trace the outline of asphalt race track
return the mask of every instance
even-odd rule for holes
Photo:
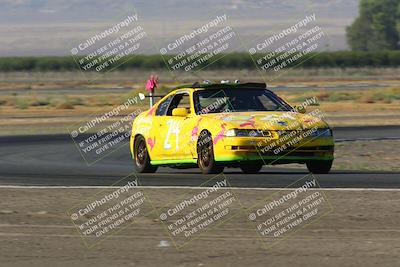
[[[39,136],[8,136],[0,137],[1,150],[0,155],[0,185],[34,185],[61,186],[85,186],[100,185],[107,186],[130,174],[134,171],[132,165],[131,158],[127,144],[98,162],[90,166],[85,163],[71,139],[68,135],[41,135]],[[243,175],[239,169],[225,169],[225,174],[233,187],[266,188],[273,188],[284,187],[307,174],[306,168],[300,169],[294,169],[265,166],[260,174],[252,175]],[[321,186],[327,188],[400,188],[400,173],[342,172],[333,171],[329,174],[317,176]],[[211,177],[200,174],[198,169],[181,170],[166,168],[160,168],[156,174],[138,174],[141,185],[148,186],[199,186]],[[385,126],[381,127],[358,127],[336,128],[333,133],[338,142],[357,139],[366,140],[395,139],[400,138],[400,126]]]
[[[272,266],[320,266],[368,266],[397,266],[399,261],[399,249],[400,233],[398,225],[400,218],[399,206],[400,200],[400,173],[379,173],[342,171],[316,176],[321,189],[317,189],[325,199],[320,214],[315,220],[307,222],[281,238],[273,237],[263,243],[254,225],[249,223],[247,209],[255,205],[261,207],[283,188],[309,174],[305,167],[300,169],[265,166],[260,174],[252,175],[243,174],[237,169],[225,169],[224,173],[230,186],[235,187],[232,191],[239,201],[236,205],[228,206],[233,215],[188,239],[173,238],[160,221],[161,215],[157,211],[176,207],[183,195],[190,196],[205,189],[197,189],[214,175],[202,175],[198,169],[182,170],[160,168],[156,174],[138,174],[139,183],[145,187],[146,197],[151,205],[133,222],[121,225],[106,236],[88,237],[97,246],[89,249],[82,234],[72,222],[68,212],[73,207],[85,207],[95,199],[104,199],[105,193],[120,189],[108,187],[114,184],[119,186],[126,185],[126,180],[116,184],[120,180],[133,172],[132,161],[127,145],[88,167],[69,135],[0,136],[0,192],[2,199],[0,233],[2,243],[0,266],[133,266],[265,266],[267,261]],[[360,139],[364,140],[399,139],[400,127],[364,127],[360,128],[336,128],[334,134],[337,140],[350,145],[346,140]],[[180,240],[189,244],[178,248],[173,244]],[[118,206],[112,202],[107,207],[114,208]],[[207,207],[199,202],[194,207]],[[127,199],[122,197],[117,202],[121,203]],[[189,214],[183,209],[184,219]]]

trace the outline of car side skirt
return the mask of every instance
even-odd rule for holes
[[[247,157],[237,156],[225,156],[221,157],[216,157],[215,160],[219,162],[230,162],[253,161],[257,161],[264,160],[266,164],[269,163],[276,163],[284,161],[289,162],[287,163],[294,162],[292,163],[309,161],[313,160],[318,161],[332,161],[335,157],[311,157],[281,156],[283,157],[265,156],[262,157],[258,156],[251,156]],[[170,160],[151,160],[151,165],[163,165],[184,164],[197,164],[197,159],[172,159]]]
[[[160,165],[177,164],[188,164],[192,163],[196,164],[197,163],[197,159],[173,159],[169,160],[152,160],[151,159],[150,164],[155,165]]]

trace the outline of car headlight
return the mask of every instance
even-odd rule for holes
[[[273,135],[274,134],[270,131],[264,131],[253,129],[229,129],[225,134],[226,137],[272,137]]]
[[[333,136],[333,133],[331,129],[330,128],[326,128],[324,129],[317,129],[313,132],[312,132],[311,136],[316,137],[322,137]]]

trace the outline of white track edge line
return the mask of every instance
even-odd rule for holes
[[[0,189],[60,189],[100,189],[121,188],[118,186],[30,186],[4,185],[0,185]],[[310,188],[310,190],[336,191],[396,191],[400,192],[400,188]],[[143,189],[204,189],[210,187],[205,187],[193,186],[195,187],[187,186],[139,186],[136,188]],[[253,190],[265,191],[288,190],[292,190],[295,188],[257,188],[235,187],[227,187],[219,189],[226,190],[230,189],[235,190]]]

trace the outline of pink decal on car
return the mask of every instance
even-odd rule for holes
[[[195,127],[192,129],[191,136],[193,138],[197,137],[198,132],[199,128],[199,125],[202,119],[203,118],[200,118],[197,123]]]
[[[226,130],[225,126],[227,125],[224,123],[222,124],[221,125],[221,131],[219,132],[218,133],[214,139],[213,142],[215,144],[221,139],[222,139]]]
[[[147,116],[152,116],[154,114],[155,108],[156,107],[152,107],[147,114]]]
[[[255,119],[256,118],[252,117],[251,118],[244,122],[240,124],[240,127],[250,126],[255,127]]]
[[[154,137],[153,139],[149,138],[147,140],[147,144],[150,146],[151,150],[152,150],[155,144],[156,138]]]

